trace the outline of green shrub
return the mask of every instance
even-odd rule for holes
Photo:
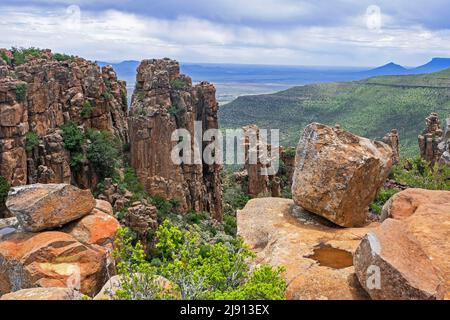
[[[85,101],[82,106],[80,113],[80,116],[85,119],[90,118],[94,109],[90,101]]]
[[[11,62],[10,56],[9,58],[8,56],[4,51],[0,51],[0,57],[8,64],[12,63]]]
[[[28,48],[17,48],[13,47],[11,50],[13,57],[14,64],[17,66],[22,64],[26,62],[27,58],[32,57],[37,58],[41,57],[42,53],[40,49],[32,47]]]
[[[107,131],[89,130],[87,134],[88,137],[91,141],[87,149],[87,158],[93,166],[98,176],[102,179],[108,177],[112,177],[114,173],[116,167],[119,161],[119,154],[120,145],[111,133]]]
[[[185,127],[186,124],[185,117],[184,117],[186,112],[185,110],[178,107],[179,106],[175,104],[171,106],[167,111],[171,116],[175,117],[178,127]]]
[[[81,152],[83,141],[84,143],[84,134],[82,129],[78,127],[76,123],[72,122],[67,123],[61,127],[62,131],[62,135],[63,139],[66,149],[72,152]]]
[[[170,86],[175,90],[182,90],[188,87],[188,85],[183,79],[179,78],[175,79],[170,81]]]
[[[83,154],[80,152],[76,152],[71,154],[70,165],[70,167],[75,168],[80,164],[84,162],[85,159],[84,158]]]
[[[399,192],[401,191],[397,189],[385,188],[381,188],[377,195],[376,199],[374,201],[370,206],[371,209],[377,214],[381,214],[382,208],[387,201],[394,195]]]
[[[294,148],[286,148],[284,153],[287,158],[295,158],[296,154],[296,149]]]
[[[394,166],[389,177],[397,182],[413,188],[420,188],[432,190],[450,190],[450,167],[448,166],[436,164],[432,166],[427,162],[420,158],[402,160],[399,165]]]
[[[7,179],[2,176],[0,176],[0,208],[5,204],[8,194],[8,193],[10,189],[10,185]]]
[[[127,106],[128,108],[128,100],[126,90],[122,90],[121,92],[121,96],[122,104],[123,106]]]
[[[75,57],[72,55],[63,54],[59,53],[55,53],[54,55],[53,53],[53,59],[60,62],[65,61],[73,60]]]
[[[24,83],[22,84],[17,85],[15,89],[16,97],[19,102],[23,102],[26,100],[27,92],[27,84]]]
[[[107,101],[111,101],[113,98],[113,97],[110,91],[109,92],[109,88],[108,90],[104,91],[102,95],[105,100]]]
[[[26,135],[26,151],[29,152],[33,151],[39,144],[39,138],[37,134],[31,131],[28,131]]]

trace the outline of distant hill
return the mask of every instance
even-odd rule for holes
[[[408,69],[404,68],[404,67],[399,65],[392,62],[377,68],[376,68],[366,71],[361,72],[364,73],[367,77],[371,76],[390,75],[400,75],[408,73]]]
[[[418,153],[417,137],[424,126],[424,120],[432,112],[437,112],[441,117],[450,116],[450,69],[436,73],[420,75],[390,76],[373,77],[368,79],[359,81],[318,84],[296,87],[273,94],[246,96],[242,96],[220,108],[219,119],[222,128],[236,128],[250,124],[256,124],[263,128],[281,129],[280,138],[283,145],[296,146],[304,127],[311,122],[315,121],[331,125],[338,123],[344,128],[360,135],[380,140],[391,128],[398,128],[401,140],[401,151],[404,156],[410,156]]]
[[[439,71],[450,68],[450,58],[433,58],[431,61],[426,64],[413,69],[409,70],[409,73],[417,74],[426,73],[438,72]]]

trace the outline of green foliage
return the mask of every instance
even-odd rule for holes
[[[178,107],[179,106],[175,104],[171,106],[167,111],[171,116],[175,117],[177,123],[179,127],[183,127],[187,124],[186,123],[184,116],[186,112],[185,110]]]
[[[14,64],[17,66],[25,63],[28,58],[32,57],[37,58],[41,57],[42,53],[40,49],[32,47],[28,48],[17,48],[13,47],[11,50],[13,57]]]
[[[175,79],[170,81],[170,86],[175,90],[182,90],[188,87],[188,85],[183,79],[179,78]]]
[[[125,90],[122,90],[121,93],[121,101],[123,106],[128,106],[128,103],[127,94]]]
[[[432,166],[421,158],[410,159],[402,160],[400,164],[393,167],[393,168],[389,177],[397,182],[413,188],[420,188],[432,190],[450,190],[450,167],[448,166],[436,164]]]
[[[27,90],[27,84],[23,83],[18,85],[17,85],[15,89],[16,97],[19,102],[23,102],[26,100]]]
[[[7,52],[1,51],[0,52],[0,58],[1,58],[8,64],[12,63],[11,62],[11,60],[6,53]]]
[[[39,138],[37,134],[31,131],[28,131],[26,135],[26,151],[29,152],[33,151],[39,144]]]
[[[2,176],[0,176],[0,207],[2,207],[5,203],[11,186],[10,185],[7,179]]]
[[[441,118],[445,118],[450,113],[450,70],[437,73],[422,75],[377,77],[361,81],[317,84],[296,87],[273,94],[242,96],[218,110],[221,129],[238,128],[252,123],[266,129],[280,129],[280,145],[295,147],[296,146],[305,126],[312,122],[318,122],[333,126],[338,122],[345,129],[359,135],[374,139],[380,139],[393,128],[397,128],[399,132],[402,156],[412,157],[418,154],[417,139],[420,130],[424,125],[424,119],[432,112],[437,112]]]
[[[53,53],[53,59],[60,62],[65,61],[73,60],[75,57],[72,55],[63,54],[59,53],[55,53],[54,55]]]
[[[76,153],[71,153],[70,166],[72,168],[76,168],[77,166],[85,161],[85,159],[82,153],[80,152],[74,152]]]
[[[394,195],[399,192],[401,191],[397,189],[385,188],[381,188],[377,195],[376,199],[374,201],[370,206],[371,209],[377,214],[381,214],[382,208],[387,201]]]
[[[81,152],[83,141],[84,143],[84,134],[82,129],[78,127],[76,123],[72,122],[68,122],[61,127],[62,131],[62,135],[63,139],[66,149],[72,152]]]
[[[105,100],[107,101],[111,101],[113,97],[109,89],[105,91],[104,91],[102,95]]]
[[[88,139],[92,142],[87,146],[87,158],[94,167],[95,170],[99,177],[102,179],[106,177],[112,177],[114,173],[120,158],[120,152],[119,154],[120,147],[119,143],[111,133],[107,131],[89,130],[87,134]]]
[[[94,109],[90,101],[85,101],[82,106],[80,113],[80,116],[85,119],[90,118]]]
[[[289,148],[289,147],[285,149],[285,153],[284,153],[287,158],[295,158],[296,154],[296,149],[294,148]]]

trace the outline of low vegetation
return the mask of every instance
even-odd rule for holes
[[[8,181],[5,177],[1,176],[0,177],[0,209],[3,207],[6,201],[8,193],[11,187]]]
[[[175,90],[182,90],[188,87],[188,85],[183,79],[179,78],[175,79],[170,81],[170,86]]]
[[[91,141],[87,148],[87,158],[94,167],[97,174],[101,179],[112,176],[119,162],[120,154],[119,152],[120,148],[120,144],[114,136],[109,131],[89,130],[87,132],[87,138]]]
[[[57,60],[55,61],[61,61],[59,62],[65,61],[69,61],[74,59],[76,57],[72,55],[63,54],[59,53],[55,53],[54,55],[53,53],[53,59]]]
[[[32,152],[39,144],[39,138],[37,134],[31,131],[30,131],[26,133],[26,143],[25,148],[27,152]]]
[[[159,265],[152,264],[145,258],[145,254],[140,244],[133,245],[133,240],[128,229],[121,229],[115,243],[115,254],[118,272],[123,278],[120,290],[115,294],[115,299],[187,299],[191,300],[206,299],[220,299],[251,300],[262,299],[279,300],[284,299],[286,284],[281,276],[282,268],[275,269],[265,265],[258,267],[251,271],[250,264],[255,255],[247,248],[240,239],[234,240],[232,244],[218,242],[210,244],[203,241],[200,234],[193,229],[183,230],[166,220],[156,231],[156,247],[159,258]],[[166,283],[157,280],[162,277],[168,279]]]
[[[17,101],[22,102],[23,102],[26,100],[27,92],[27,84],[23,83],[16,86],[15,90]]]
[[[94,110],[94,108],[91,102],[89,101],[85,101],[82,105],[81,112],[80,110],[80,115],[83,119],[87,119],[91,117],[92,113]]]
[[[17,66],[23,64],[27,61],[28,58],[37,58],[41,57],[42,53],[42,50],[37,48],[32,47],[28,48],[17,48],[13,47],[11,50],[13,57],[13,64]]]

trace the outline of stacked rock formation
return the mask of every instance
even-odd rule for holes
[[[382,141],[391,147],[392,151],[393,151],[392,160],[393,164],[398,164],[400,160],[399,141],[399,137],[397,129],[393,129],[383,137]]]
[[[38,57],[28,57],[24,64],[16,65],[13,60],[8,63],[0,58],[0,175],[4,176],[14,186],[35,183],[72,183],[84,188],[94,188],[97,182],[95,173],[88,162],[74,170],[70,165],[70,155],[64,146],[60,128],[66,123],[73,122],[87,130],[91,128],[110,131],[124,143],[128,142],[126,91],[125,83],[118,80],[111,67],[100,68],[97,64],[77,57],[71,58],[65,61],[57,61],[49,50],[43,50]],[[27,139],[31,140],[34,136],[38,143],[27,146]]]
[[[207,143],[196,140],[195,130],[218,129],[217,117],[218,105],[215,98],[215,89],[213,85],[206,82],[193,86],[190,78],[181,74],[178,62],[168,59],[161,60],[143,60],[137,70],[135,91],[132,98],[132,104],[129,115],[130,145],[130,153],[131,164],[135,169],[139,179],[151,195],[177,200],[179,204],[178,209],[183,212],[190,208],[200,212],[205,211],[210,212],[212,217],[217,220],[221,220],[222,211],[221,164],[191,163],[172,163],[171,154],[178,141],[172,141],[172,133],[177,129],[184,129],[188,131],[191,137],[192,154],[200,154],[200,160]],[[194,128],[197,120],[201,124],[199,128]]]
[[[112,271],[109,263],[113,240],[119,227],[119,223],[112,215],[112,207],[102,201],[95,200],[89,190],[81,190],[71,185],[63,184],[38,184],[12,188],[7,201],[7,207],[16,217],[0,220],[0,295],[34,287],[51,288],[57,287],[73,289],[90,296],[97,294],[108,278],[108,271]],[[61,291],[49,289],[48,294]],[[25,297],[33,292],[21,292]]]
[[[426,126],[421,135],[419,135],[418,139],[421,157],[432,165],[436,163],[445,164],[450,165],[450,119],[446,119],[444,130],[441,128],[439,119],[437,113],[432,113],[426,120]]]
[[[294,202],[298,205],[309,211],[322,216],[331,221],[343,227],[353,227],[362,226],[367,223],[369,204],[373,202],[378,192],[388,177],[392,164],[392,149],[387,145],[381,142],[359,137],[339,128],[333,128],[317,123],[312,123],[306,127],[298,144],[294,180],[292,189]]]

